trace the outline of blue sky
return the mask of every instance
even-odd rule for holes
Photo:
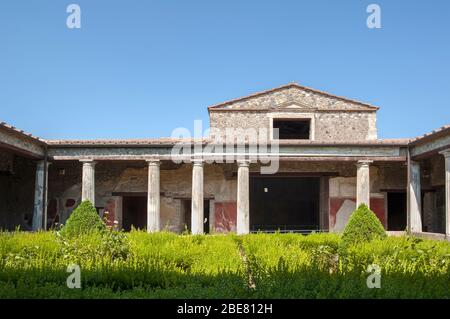
[[[412,137],[450,123],[450,1],[377,1],[347,0],[343,1],[225,0],[156,1],[48,0],[2,0],[0,4],[0,119],[44,138],[136,138],[169,136],[175,127],[193,128],[194,119],[201,119],[208,123],[207,106],[294,81],[307,86],[378,105],[378,130],[380,138]],[[382,28],[374,31],[366,27],[366,7],[371,3],[379,4],[382,11]],[[66,25],[66,8],[71,2],[81,6],[81,29],[68,29]]]

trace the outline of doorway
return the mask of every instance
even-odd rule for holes
[[[407,201],[406,192],[388,192],[387,195],[387,200],[388,212],[387,216],[388,218],[387,227],[389,231],[402,231],[406,230],[407,218]]]
[[[147,196],[123,196],[123,228],[125,231],[129,231],[133,228],[138,229],[146,229],[147,225]]]
[[[277,231],[284,232],[302,232],[306,233],[320,229],[320,220],[319,216],[320,208],[320,177],[269,177],[255,176],[250,178],[250,225],[251,231],[256,231],[273,232]]]
[[[191,228],[192,208],[192,202],[189,198],[189,200],[182,200],[182,208],[184,212],[184,219],[182,231],[187,231],[191,232]],[[204,200],[204,221],[203,232],[207,235],[210,231],[210,201],[208,200]]]

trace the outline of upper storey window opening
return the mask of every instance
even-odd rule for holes
[[[303,140],[310,140],[311,130],[311,119],[273,119],[273,129],[278,129],[279,136],[278,139],[283,140],[289,139],[292,140],[300,139]]]

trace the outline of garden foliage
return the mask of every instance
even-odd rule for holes
[[[375,239],[382,239],[386,237],[386,234],[383,226],[373,211],[370,210],[365,204],[361,204],[351,215],[347,225],[344,230],[342,237],[342,246],[347,247],[352,245],[365,243]]]
[[[77,236],[83,234],[87,234],[93,232],[101,232],[106,230],[106,226],[98,214],[96,210],[90,201],[83,201],[71,214],[65,225],[63,227],[61,231],[61,235],[70,237]]]
[[[348,247],[344,259],[338,254],[342,239],[336,234],[314,234],[306,236],[294,234],[255,234],[243,236],[229,235],[209,235],[205,236],[179,235],[164,232],[152,234],[140,231],[125,233],[113,231],[102,233],[94,232],[73,237],[62,236],[55,232],[26,233],[17,231],[12,233],[0,233],[0,298],[236,298],[450,298],[450,243],[432,241],[406,237],[379,239]],[[379,265],[382,271],[381,289],[368,289],[366,283],[368,265],[373,263]],[[67,267],[71,264],[78,264],[81,270],[81,289],[70,289],[66,287]],[[253,286],[249,286],[250,276]]]

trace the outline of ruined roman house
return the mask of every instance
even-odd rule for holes
[[[35,230],[63,223],[81,200],[88,199],[94,203],[100,213],[127,231],[134,227],[150,231],[167,230],[181,232],[187,229],[194,233],[213,232],[292,231],[301,232],[342,230],[358,203],[367,203],[376,214],[387,230],[434,234],[438,237],[450,236],[450,125],[423,136],[410,139],[378,139],[376,125],[377,107],[292,83],[287,85],[209,107],[211,136],[200,141],[165,138],[134,140],[42,140],[4,123],[0,124],[0,228]],[[221,157],[220,153],[200,156],[194,152],[180,163],[172,161],[171,152],[174,146],[180,143],[186,148],[205,147],[228,129],[267,129],[266,139],[277,143],[277,149],[256,149],[260,159],[251,161],[236,152],[228,161],[209,162],[207,156]],[[264,156],[280,159],[276,174],[262,174]],[[248,144],[243,152],[250,152]]]

